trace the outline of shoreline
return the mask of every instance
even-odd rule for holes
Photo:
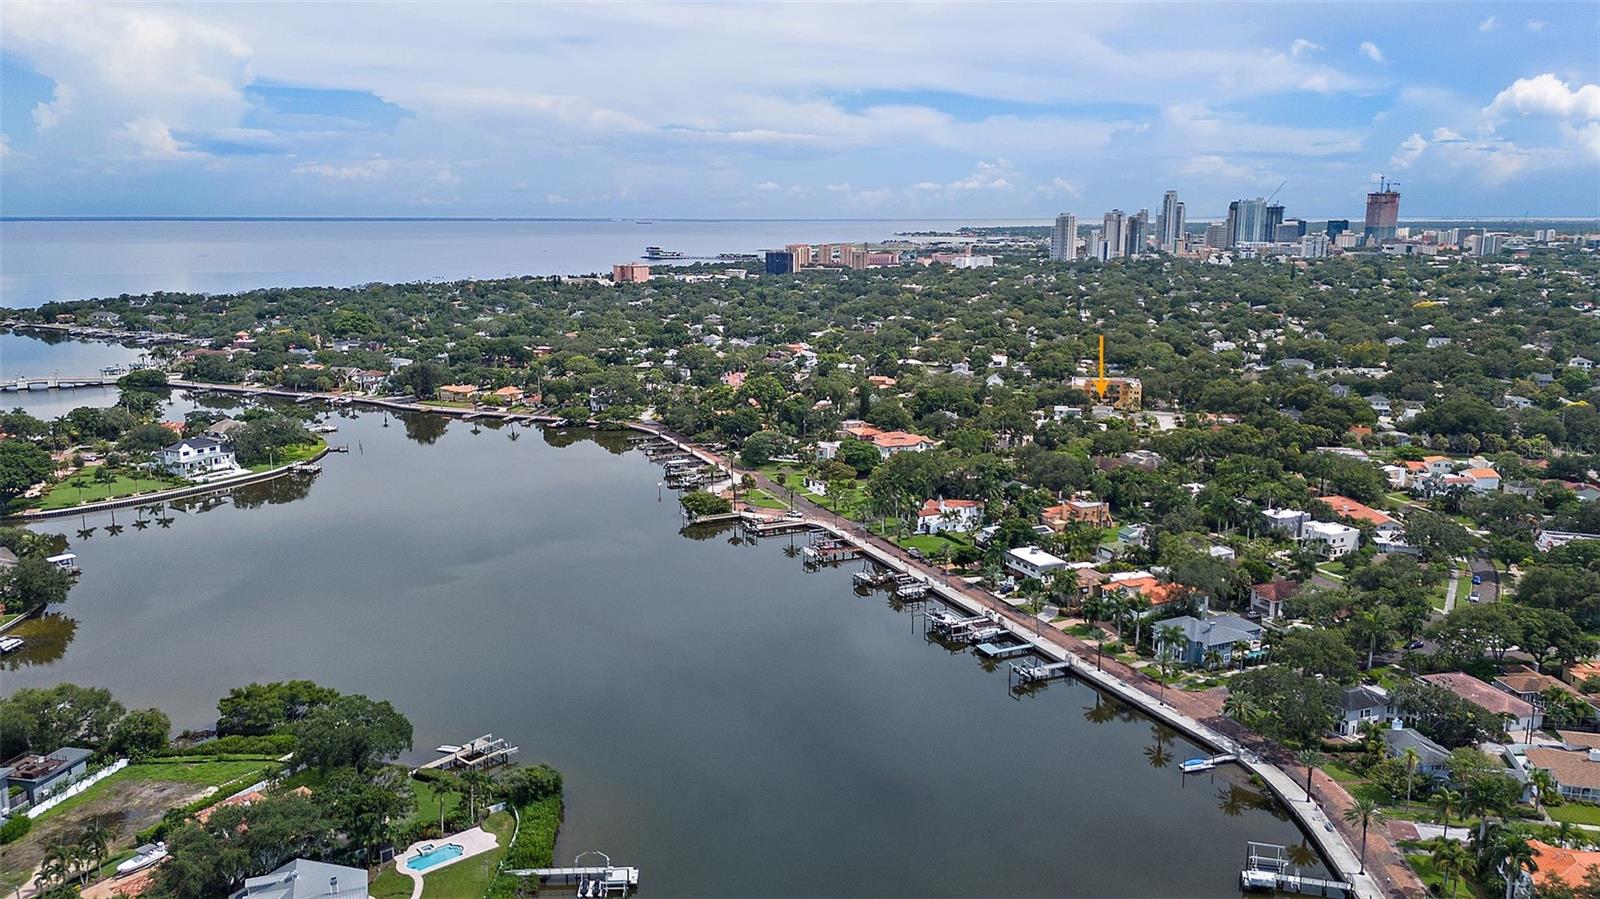
[[[1302,781],[1251,751],[1242,739],[1228,735],[1162,701],[1135,681],[1095,667],[1095,653],[1080,641],[1052,627],[1036,631],[1037,622],[985,591],[960,580],[960,587],[907,555],[900,548],[800,496],[793,505],[806,513],[802,523],[847,541],[878,565],[911,575],[927,584],[941,602],[974,614],[990,615],[1011,634],[1051,661],[1071,663],[1072,674],[1154,720],[1173,728],[1192,741],[1216,751],[1239,752],[1239,764],[1263,783],[1306,837],[1314,843],[1333,877],[1352,883],[1356,897],[1376,897],[1410,894],[1402,885],[1391,882],[1392,891],[1383,889],[1372,869],[1360,875],[1357,854],[1320,802],[1306,799]],[[480,418],[548,425],[569,422],[559,415],[491,409],[442,407],[402,399],[293,391],[279,388],[171,380],[168,386],[186,390],[206,390],[242,395],[356,404],[395,411],[436,413],[464,420]],[[619,428],[656,437],[725,472],[739,473],[724,457],[700,447],[661,424],[647,421],[618,421]],[[156,494],[17,517],[23,523],[150,501]],[[173,493],[192,495],[221,490],[285,475],[293,466],[286,466],[223,483],[176,489]],[[758,472],[751,472],[763,488],[776,488]],[[766,520],[764,516],[744,511],[739,520]],[[595,427],[593,419],[575,424]],[[328,452],[325,447],[312,461],[320,458]],[[1121,665],[1111,659],[1106,668]]]

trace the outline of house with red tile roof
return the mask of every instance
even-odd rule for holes
[[[1534,851],[1533,859],[1536,867],[1530,876],[1535,889],[1543,888],[1558,880],[1570,887],[1582,884],[1591,870],[1600,866],[1600,852],[1585,850],[1576,850],[1552,845],[1536,839],[1529,839],[1528,844]]]
[[[1447,672],[1420,676],[1420,680],[1450,691],[1459,697],[1483,709],[1499,716],[1506,722],[1507,733],[1525,733],[1539,728],[1543,721],[1543,713],[1529,703],[1463,672]]]
[[[1380,538],[1391,541],[1399,537],[1403,530],[1403,525],[1396,519],[1389,515],[1350,498],[1339,495],[1325,495],[1317,498],[1329,507],[1336,515],[1358,523],[1368,523],[1374,526],[1375,532]]]
[[[978,529],[982,519],[982,505],[979,501],[959,499],[928,499],[919,511],[917,518],[917,534],[935,534],[949,531],[968,532]]]
[[[1083,522],[1099,528],[1108,528],[1114,524],[1108,503],[1080,498],[1074,498],[1063,503],[1041,509],[1041,521],[1058,533],[1064,531],[1069,524],[1075,522]]]

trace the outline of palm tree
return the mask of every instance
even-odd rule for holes
[[[1406,807],[1410,809],[1412,796],[1413,779],[1416,768],[1420,762],[1420,756],[1413,748],[1408,746],[1403,751],[1401,757],[1406,767],[1407,772]]]
[[[1252,727],[1263,711],[1253,698],[1241,692],[1234,691],[1229,693],[1224,704],[1224,714],[1240,724],[1248,727]]]
[[[1207,649],[1204,655],[1204,665],[1209,670],[1214,670],[1220,666],[1223,660],[1222,652],[1216,647],[1212,647]]]
[[[1373,799],[1366,797],[1355,798],[1354,805],[1344,811],[1343,818],[1348,824],[1360,826],[1362,835],[1359,874],[1365,874],[1365,856],[1367,848],[1368,827],[1373,824],[1380,824],[1387,820],[1379,805]]]
[[[1533,796],[1536,811],[1542,812],[1542,800],[1545,795],[1556,790],[1555,780],[1548,769],[1535,769],[1530,774],[1528,779],[1530,784],[1534,787]]]
[[[1438,819],[1444,828],[1444,838],[1448,839],[1448,829],[1452,812],[1460,808],[1462,801],[1461,794],[1444,786],[1431,796],[1430,803],[1438,815]]]
[[[1177,625],[1166,625],[1160,628],[1156,640],[1158,646],[1159,666],[1162,672],[1160,700],[1163,705],[1166,682],[1171,678],[1178,660],[1178,650],[1181,642],[1185,639],[1182,628]]]
[[[1133,617],[1135,628],[1135,640],[1132,648],[1136,653],[1140,644],[1142,632],[1142,625],[1146,614],[1152,605],[1151,600],[1142,594],[1136,594],[1127,601],[1127,609]]]
[[[1433,858],[1435,865],[1445,877],[1445,885],[1451,887],[1450,897],[1454,897],[1461,881],[1474,865],[1470,851],[1460,841],[1442,840],[1440,846],[1433,851]]]
[[[99,816],[95,816],[85,826],[79,837],[78,845],[93,867],[97,868],[108,856],[108,850],[112,837],[111,830],[104,824]]]
[[[1515,895],[1517,883],[1525,871],[1530,872],[1537,870],[1537,866],[1534,860],[1534,850],[1525,839],[1518,837],[1508,840],[1505,846],[1504,866],[1502,870],[1506,881],[1506,895],[1508,899]]]
[[[70,876],[76,859],[74,849],[66,845],[58,844],[49,847],[45,852],[40,868],[40,880],[46,883],[55,884],[65,883]]]
[[[1321,760],[1321,754],[1312,748],[1304,748],[1297,751],[1294,757],[1296,762],[1306,768],[1306,778],[1305,789],[1307,802],[1312,799],[1312,784],[1315,767]]]
[[[492,786],[492,782],[485,772],[474,770],[470,770],[463,773],[460,777],[462,785],[467,788],[469,799],[469,815],[472,820],[477,821],[477,796],[480,791],[487,793]]]

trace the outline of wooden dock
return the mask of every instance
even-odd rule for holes
[[[502,738],[496,738],[492,733],[480,736],[461,746],[447,744],[437,747],[437,751],[442,753],[441,757],[420,766],[417,770],[430,769],[442,769],[449,770],[460,769],[481,770],[510,762],[510,756],[518,752],[518,748]]]

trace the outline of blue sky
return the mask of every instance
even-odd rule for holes
[[[1177,189],[1195,218],[1220,214],[1230,199],[1280,192],[1290,215],[1359,217],[1362,196],[1379,172],[1401,182],[1402,216],[1600,215],[1600,3],[980,4],[223,4],[62,3],[9,0],[0,11],[0,206],[5,215],[430,215],[722,217],[1043,217],[1158,206],[1162,190]]]

